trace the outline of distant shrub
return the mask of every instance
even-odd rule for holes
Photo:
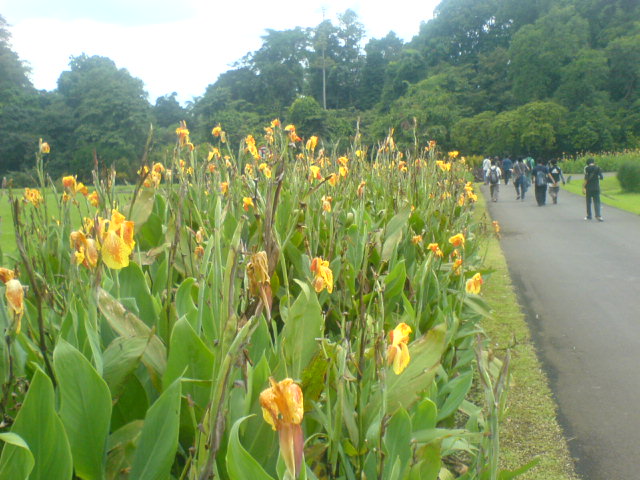
[[[624,192],[640,192],[640,162],[626,162],[619,167],[617,177]]]
[[[595,154],[591,153],[580,155],[574,158],[564,158],[562,164],[563,172],[575,174],[583,172],[586,165],[586,160],[591,157],[595,159],[597,165],[605,172],[613,172],[618,171],[621,165],[625,163],[640,163],[640,150],[627,150],[620,152],[615,152]]]

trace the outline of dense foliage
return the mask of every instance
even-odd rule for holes
[[[410,42],[405,43],[392,32],[382,38],[365,40],[365,30],[354,11],[346,10],[335,23],[327,19],[314,28],[278,31],[266,28],[261,48],[247,54],[209,86],[203,94],[183,108],[172,95],[158,98],[153,106],[146,101],[141,82],[105,58],[74,57],[54,92],[35,91],[28,80],[28,71],[11,50],[6,23],[0,22],[0,129],[4,140],[0,148],[0,172],[25,169],[30,161],[27,148],[39,135],[57,139],[49,170],[56,176],[72,171],[87,176],[96,157],[109,165],[116,161],[123,176],[131,175],[130,165],[140,159],[143,131],[154,122],[156,153],[171,140],[169,126],[182,119],[189,120],[195,140],[204,141],[210,125],[220,123],[238,137],[230,139],[236,142],[273,117],[305,119],[298,124],[301,137],[317,134],[335,140],[354,134],[357,122],[365,141],[384,137],[389,127],[394,127],[399,144],[413,143],[413,127],[416,120],[418,141],[436,140],[446,148],[456,147],[466,154],[556,156],[584,151],[618,150],[640,146],[640,4],[633,0],[542,0],[534,2],[515,0],[443,0]]]
[[[508,353],[488,351],[479,322],[488,312],[481,295],[483,237],[494,230],[473,220],[474,193],[465,160],[454,152],[439,155],[434,144],[399,151],[391,134],[377,147],[355,141],[343,157],[330,152],[317,136],[302,143],[293,126],[274,121],[260,133],[245,137],[235,155],[222,128],[214,127],[211,148],[194,147],[184,122],[176,131],[178,138],[168,162],[141,165],[136,187],[115,187],[116,171],[95,171],[92,192],[74,176],[64,176],[61,189],[43,173],[43,160],[55,150],[43,141],[36,155],[39,189],[9,190],[0,200],[11,204],[17,251],[0,254],[0,325],[5,334],[0,344],[0,480],[255,479],[435,479],[494,480],[516,476],[499,470],[499,426],[508,388]],[[476,377],[476,394],[466,399]]]

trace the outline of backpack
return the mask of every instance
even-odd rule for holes
[[[489,172],[489,180],[490,184],[496,184],[499,182],[499,178],[498,174],[497,167],[495,168],[491,168]]]
[[[545,186],[547,182],[546,181],[546,177],[545,173],[541,170],[540,170],[536,172],[535,183],[536,186]]]

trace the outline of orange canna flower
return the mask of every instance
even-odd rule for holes
[[[250,207],[254,207],[253,199],[250,197],[243,197],[243,209],[246,211],[248,211]]]
[[[76,184],[76,180],[75,176],[66,176],[62,178],[62,183],[65,189],[75,192]]]
[[[178,140],[180,147],[185,146],[189,143],[189,131],[187,128],[186,121],[182,120],[183,121],[180,121],[179,127],[177,127],[175,131],[177,136],[178,136]]]
[[[443,257],[443,253],[440,248],[438,244],[439,243],[428,243],[430,244],[426,247],[430,250],[437,256],[441,258]]]
[[[281,123],[279,119],[275,119],[271,121],[271,128],[275,128],[281,125]]]
[[[473,277],[467,280],[465,285],[465,289],[467,293],[476,295],[480,293],[481,287],[483,283],[482,277],[480,273],[476,273]]]
[[[459,233],[449,238],[449,243],[456,247],[460,246],[464,247],[465,242],[465,238],[463,234]]]
[[[313,283],[315,291],[319,294],[325,287],[329,293],[332,293],[333,287],[333,274],[329,266],[329,262],[319,257],[315,257],[312,261],[310,269],[315,275]]]
[[[280,451],[290,476],[295,479],[300,474],[303,452],[303,435],[301,425],[304,413],[302,389],[291,378],[286,378],[280,382],[276,382],[272,377],[269,377],[270,387],[261,392],[259,399],[264,419],[279,435]]]
[[[0,280],[4,283],[6,284],[9,280],[11,280],[15,278],[15,271],[2,267],[0,267]]]
[[[398,376],[406,368],[410,361],[410,356],[407,344],[409,340],[409,336],[412,331],[411,327],[404,323],[399,323],[395,329],[389,332],[389,342],[392,344],[388,346],[387,355],[387,361],[388,365],[392,365],[394,373]]]
[[[98,192],[96,191],[94,191],[87,197],[91,205],[97,208],[99,205],[99,199]]]

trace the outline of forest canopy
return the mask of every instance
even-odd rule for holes
[[[140,162],[150,125],[154,128],[154,155],[159,155],[172,141],[177,122],[186,120],[196,142],[209,142],[211,128],[219,123],[237,135],[236,143],[246,134],[259,132],[264,123],[275,117],[296,123],[300,136],[319,135],[327,142],[354,135],[358,124],[365,141],[376,142],[394,127],[399,145],[413,143],[415,124],[420,143],[435,139],[444,149],[455,149],[467,154],[553,156],[640,147],[640,4],[635,0],[442,0],[431,20],[424,22],[412,40],[405,43],[392,31],[382,38],[365,39],[365,27],[351,9],[339,15],[336,23],[326,19],[314,28],[277,31],[266,27],[260,49],[246,54],[210,84],[202,95],[183,107],[173,93],[149,102],[142,82],[107,58],[83,55],[72,58],[54,91],[39,91],[31,84],[28,67],[12,49],[8,23],[0,15],[0,175],[26,171],[33,163],[33,151],[40,137],[47,138],[53,146],[48,168],[54,178],[73,172],[87,180],[95,159],[118,167],[125,177],[134,173]]]

